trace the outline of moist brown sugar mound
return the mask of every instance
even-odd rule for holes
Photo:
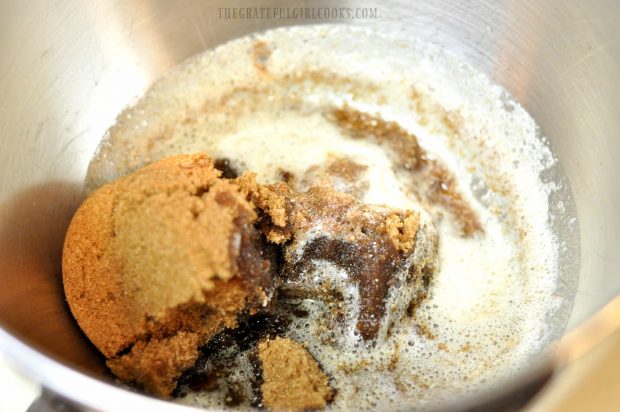
[[[278,296],[280,300],[299,300],[308,299],[322,302],[332,308],[335,314],[328,324],[331,331],[343,326],[343,337],[352,321],[337,322],[336,319],[348,318],[347,314],[356,313],[354,332],[369,342],[388,338],[390,324],[405,313],[402,309],[411,301],[422,299],[426,294],[422,270],[433,273],[437,264],[437,239],[435,230],[428,222],[421,223],[419,212],[361,203],[351,194],[337,192],[327,185],[311,187],[305,192],[294,192],[287,184],[259,185],[249,172],[238,180],[241,187],[261,210],[260,227],[271,242],[283,244],[283,263],[279,278]],[[325,276],[325,269],[316,269],[326,262],[344,271],[344,276],[334,280]],[[350,285],[358,290],[357,299],[345,298]]]
[[[161,396],[168,396],[175,387],[177,378],[197,360],[199,347],[224,328],[235,328],[240,314],[253,314],[265,305],[272,292],[272,277],[275,271],[275,251],[267,245],[254,225],[257,219],[255,209],[233,181],[221,179],[211,160],[206,155],[181,155],[162,160],[102,187],[91,195],[78,209],[67,232],[63,254],[63,279],[66,297],[72,312],[83,331],[108,360],[108,366],[120,378]]]
[[[258,355],[262,369],[262,376],[263,382],[261,386],[263,405],[271,410],[301,411],[318,409],[323,407],[329,402],[333,395],[327,375],[320,369],[319,365],[309,352],[300,344],[288,338],[276,338],[272,340],[264,340],[257,345]]]

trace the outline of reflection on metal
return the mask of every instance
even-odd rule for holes
[[[574,330],[565,335],[557,344],[557,355],[561,364],[570,364],[592,351],[594,348],[620,329],[620,294],[606,305],[589,320]]]

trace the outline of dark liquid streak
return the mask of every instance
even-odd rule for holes
[[[328,261],[345,270],[357,285],[360,297],[360,312],[356,327],[363,339],[368,341],[375,339],[386,311],[385,304],[389,291],[393,284],[394,274],[401,268],[398,263],[402,257],[387,238],[384,242],[352,243],[337,239],[330,239],[325,236],[314,240],[305,248],[302,256],[297,263],[285,270],[292,276],[298,273],[312,269],[313,260],[320,259]]]

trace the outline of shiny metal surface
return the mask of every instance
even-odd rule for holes
[[[221,20],[217,8],[230,5],[221,0],[84,2],[80,1],[17,2],[0,0],[0,259],[0,350],[18,367],[53,390],[89,406],[119,410],[118,405],[133,405],[138,409],[156,410],[165,404],[101,383],[109,379],[100,357],[75,326],[65,304],[60,279],[60,254],[65,227],[82,197],[81,186],[88,162],[105,130],[113,123],[115,115],[165,70],[193,54],[240,35],[281,25],[311,23],[318,21],[262,20]],[[620,3],[610,0],[587,2],[556,0],[545,1],[390,1],[376,5],[379,19],[350,23],[387,25],[444,46],[509,90],[537,121],[558,156],[572,187],[580,223],[580,278],[570,326],[577,326],[620,292],[620,212],[620,163],[615,158],[620,151],[620,25],[615,21],[620,14]],[[267,1],[257,4],[250,1],[242,3],[260,6],[285,6],[291,2]],[[343,2],[312,2],[313,7],[331,4],[341,6]]]

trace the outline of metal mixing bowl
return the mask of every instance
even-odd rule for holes
[[[620,150],[620,3],[613,0],[584,2],[567,0],[531,1],[386,1],[376,5],[354,1],[336,2],[247,1],[230,3],[206,0],[148,1],[133,0],[97,2],[77,1],[20,2],[4,0],[0,6],[0,350],[13,365],[47,389],[87,409],[144,410],[175,409],[172,405],[113,386],[99,355],[80,332],[65,304],[59,272],[62,241],[68,222],[83,196],[81,187],[88,163],[104,131],[113,123],[115,116],[165,70],[201,50],[248,33],[282,25],[319,23],[315,20],[220,19],[218,7],[364,6],[377,7],[378,19],[343,23],[386,25],[445,47],[510,91],[537,121],[560,160],[572,190],[580,225],[579,244],[570,260],[573,266],[579,262],[579,280],[569,330],[583,323],[620,292],[620,212],[620,162],[615,159]],[[520,387],[538,375],[540,363],[534,363],[529,372],[507,387]],[[497,398],[503,389],[498,388],[485,399]]]

